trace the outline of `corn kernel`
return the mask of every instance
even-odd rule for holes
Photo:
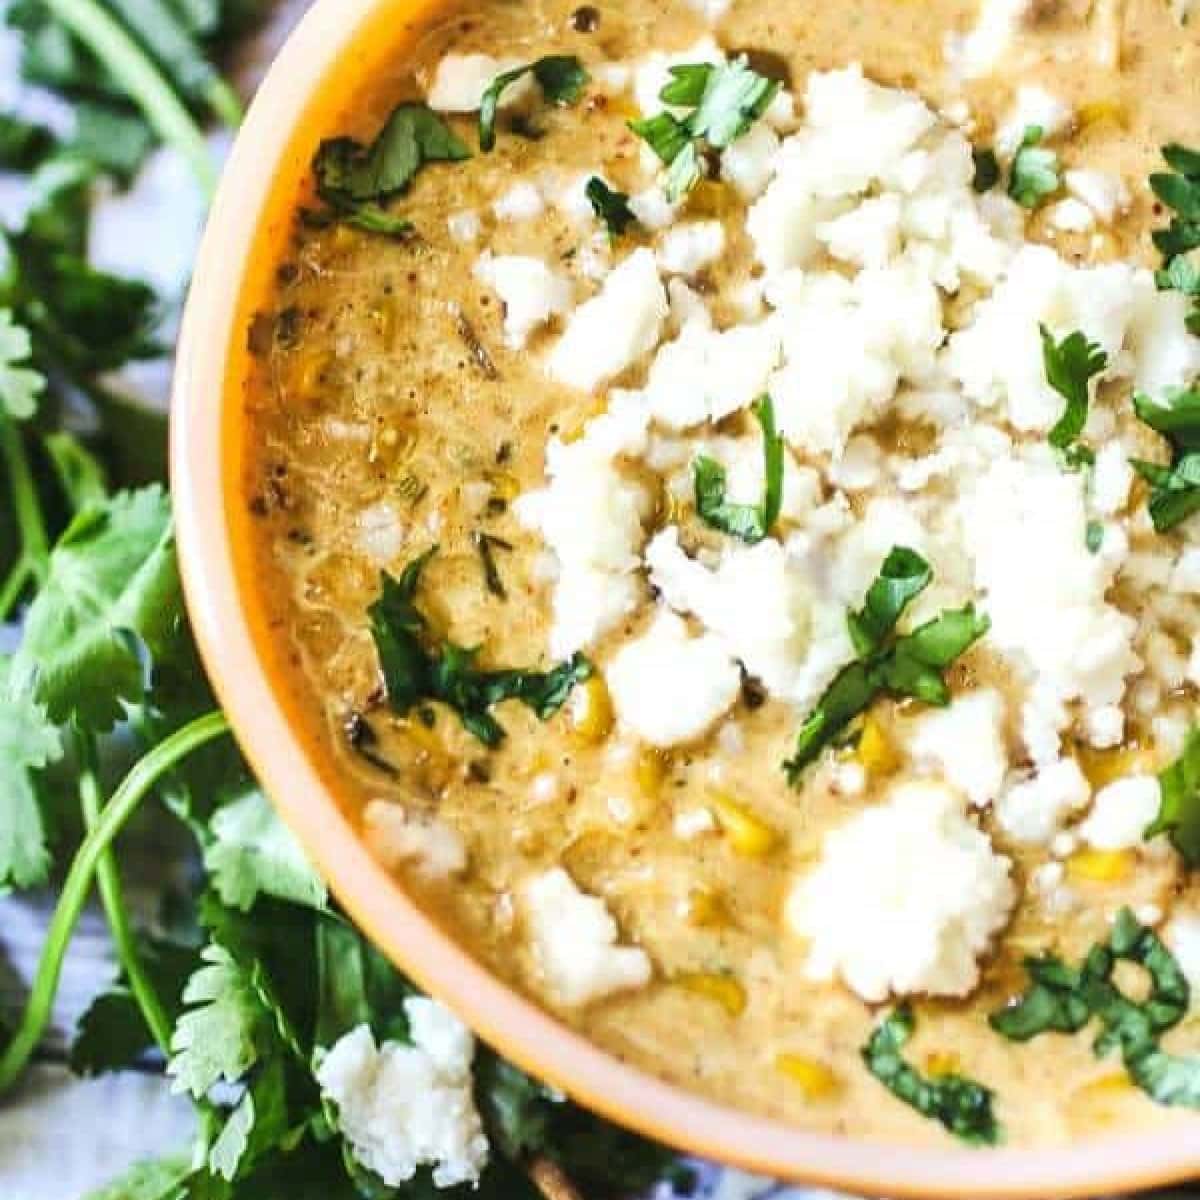
[[[744,1010],[746,1003],[745,990],[735,978],[728,974],[708,972],[686,972],[675,976],[673,982],[693,993],[715,1001],[732,1017],[739,1016]]]
[[[927,1073],[934,1077],[942,1077],[960,1073],[962,1068],[961,1058],[955,1052],[935,1051],[926,1056],[925,1065]]]
[[[1152,773],[1155,769],[1154,755],[1151,749],[1135,743],[1129,743],[1122,746],[1105,749],[1098,749],[1082,744],[1076,750],[1077,761],[1093,790],[1098,790],[1120,778],[1137,773]]]
[[[838,1089],[838,1080],[831,1068],[819,1061],[800,1054],[792,1053],[780,1053],[775,1060],[775,1066],[777,1070],[799,1086],[808,1100],[817,1100],[829,1096]]]
[[[706,928],[725,926],[731,923],[731,917],[724,899],[720,892],[709,888],[698,887],[690,890],[687,897],[684,912],[685,917],[689,924],[697,927]]]
[[[486,474],[485,478],[490,485],[493,497],[506,501],[510,501],[516,498],[520,492],[520,483],[516,476],[506,471],[491,471]]]
[[[718,822],[736,853],[746,857],[759,858],[766,856],[778,842],[779,836],[776,831],[727,794],[715,792],[710,796],[710,803]]]
[[[1070,879],[1079,882],[1114,883],[1124,881],[1131,872],[1133,864],[1133,854],[1127,850],[1108,851],[1100,850],[1082,850],[1073,855],[1067,862],[1067,874]]]
[[[661,750],[645,748],[638,753],[634,768],[634,776],[639,790],[645,798],[657,796],[670,768],[670,756]]]
[[[1084,103],[1078,110],[1078,120],[1081,128],[1086,129],[1094,125],[1105,123],[1111,123],[1125,129],[1128,124],[1128,111],[1122,102],[1109,98]]]
[[[600,675],[594,674],[573,690],[569,712],[570,722],[575,735],[584,741],[598,743],[607,738],[613,727],[615,718],[611,698],[606,684]]]
[[[864,720],[855,753],[855,757],[868,772],[875,775],[886,775],[895,771],[900,765],[900,757],[887,733],[878,719],[869,714]]]
[[[688,211],[698,216],[713,218],[720,218],[728,213],[735,201],[732,189],[728,184],[717,180],[702,180],[693,188],[688,197]]]

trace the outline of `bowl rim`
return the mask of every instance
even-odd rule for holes
[[[447,0],[316,0],[286,41],[263,81],[229,156],[199,250],[177,351],[170,428],[170,471],[184,594],[202,659],[243,751],[274,803],[350,915],[397,965],[449,1006],[498,1051],[596,1112],[687,1152],[787,1180],[895,1196],[1048,1200],[1168,1184],[1200,1174],[1200,1139],[1179,1126],[1056,1148],[974,1150],[955,1147],[917,1147],[810,1132],[706,1099],[617,1060],[492,975],[425,915],[364,848],[297,732],[245,603],[233,526],[238,477],[230,465],[230,430],[241,401],[231,375],[236,338],[244,333],[252,251],[282,192],[278,182],[290,158],[294,172],[303,124],[315,100],[371,58],[381,61],[390,36],[371,37],[390,22],[414,20],[442,7]]]

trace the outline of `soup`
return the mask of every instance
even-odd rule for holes
[[[693,1091],[806,1128],[913,1142],[1047,1144],[1174,1120],[1192,1138],[1200,1095],[1200,882],[1197,602],[1200,586],[1195,460],[1200,338],[1193,336],[1200,187],[1200,36],[1163,0],[1019,5],[885,0],[596,4],[478,0],[396,31],[393,64],[339,101],[248,338],[255,364],[245,389],[244,487],[253,569],[245,585],[273,631],[280,687],[301,698],[313,746],[372,851],[488,967],[618,1057]]]

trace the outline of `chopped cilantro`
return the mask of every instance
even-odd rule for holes
[[[1200,868],[1200,724],[1193,724],[1187,736],[1180,756],[1159,775],[1160,793],[1160,809],[1154,821],[1144,832],[1147,839],[1165,832],[1189,867]]]
[[[1067,402],[1063,414],[1049,432],[1048,439],[1054,448],[1065,452],[1071,449],[1083,430],[1088,414],[1090,380],[1104,371],[1108,363],[1108,357],[1098,344],[1089,341],[1081,331],[1075,330],[1060,342],[1056,342],[1049,330],[1042,324],[1040,330],[1045,375],[1048,383]]]
[[[728,63],[715,64],[703,63],[677,65],[670,68],[672,78],[660,92],[660,98],[666,105],[692,110],[681,119],[666,111],[628,124],[646,142],[668,169],[665,190],[672,203],[681,199],[703,176],[701,149],[703,144],[720,151],[747,132],[766,110],[780,88],[778,83],[752,70],[744,55]]]
[[[913,550],[899,546],[890,552],[868,594],[863,610],[847,615],[849,632],[858,657],[838,673],[800,729],[794,754],[783,764],[790,783],[797,785],[802,773],[835,738],[879,696],[910,697],[934,706],[946,706],[950,696],[942,672],[987,631],[990,621],[969,604],[959,610],[946,610],[905,635],[894,636],[894,627],[912,599],[919,595],[933,578],[926,562]]]
[[[369,608],[370,625],[392,709],[404,715],[419,703],[436,700],[456,711],[465,728],[490,748],[499,744],[505,732],[489,711],[494,705],[508,699],[520,700],[544,721],[562,706],[576,683],[590,677],[593,667],[581,653],[547,671],[507,669],[486,671],[476,665],[479,647],[468,648],[431,637],[426,620],[415,606],[415,594],[425,565],[436,551],[436,546],[406,566],[398,579],[383,572],[381,597]]]
[[[1098,553],[1103,544],[1104,536],[1104,528],[1102,522],[1092,519],[1087,522],[1085,530],[1085,545],[1090,554]]]
[[[990,1016],[991,1027],[1010,1040],[1025,1041],[1048,1032],[1075,1033],[1095,1017],[1101,1027],[1092,1047],[1098,1058],[1118,1049],[1131,1080],[1159,1104],[1200,1109],[1200,1056],[1177,1056],[1161,1049],[1160,1038],[1183,1019],[1190,1005],[1190,988],[1181,967],[1153,930],[1140,924],[1128,908],[1119,911],[1108,941],[1094,945],[1079,968],[1071,968],[1052,955],[1025,961],[1033,983],[1017,1003]],[[1150,994],[1144,1001],[1131,1001],[1112,980],[1116,966],[1122,960],[1141,966],[1150,979]]]
[[[411,232],[412,223],[382,207],[386,201],[408,190],[421,167],[430,162],[461,161],[471,153],[443,120],[422,103],[403,102],[394,109],[377,137],[368,146],[346,136],[322,141],[313,162],[319,196],[344,222],[365,231],[399,237]]]
[[[1200,509],[1200,389],[1180,389],[1170,393],[1162,405],[1140,394],[1134,400],[1135,410],[1140,419],[1169,441],[1172,451],[1171,461],[1167,465],[1134,459],[1133,466],[1151,487],[1148,505],[1151,518],[1156,530],[1162,533],[1172,529]]]
[[[1001,169],[995,153],[991,148],[977,148],[972,151],[974,170],[972,183],[973,189],[978,193],[985,193],[989,191],[999,182],[1001,175]]]
[[[590,77],[577,56],[555,55],[545,57],[502,73],[494,78],[484,93],[480,105],[478,133],[480,147],[485,153],[493,149],[496,141],[495,124],[500,99],[506,88],[531,72],[547,101],[557,106],[568,106],[577,102]]]
[[[594,176],[588,180],[585,189],[585,194],[597,218],[605,225],[610,237],[617,237],[624,233],[631,224],[636,224],[637,219],[629,204],[629,197],[626,193],[610,188],[600,177]]]
[[[698,456],[693,465],[695,503],[698,515],[708,525],[752,544],[761,541],[767,536],[778,517],[782,501],[784,458],[783,440],[776,431],[773,404],[769,395],[763,394],[751,408],[761,428],[764,460],[764,495],[760,505],[735,504],[725,500],[726,474],[721,464],[706,455]]]
[[[1045,133],[1041,126],[1031,125],[1026,128],[1020,145],[1013,160],[1008,187],[1008,195],[1023,207],[1033,210],[1044,200],[1060,188],[1059,161],[1055,152],[1041,145]]]
[[[902,1051],[914,1032],[915,1020],[910,1007],[902,1006],[892,1011],[878,1024],[861,1053],[868,1070],[894,1095],[926,1117],[937,1121],[958,1138],[972,1145],[993,1145],[1001,1141],[1001,1132],[993,1110],[994,1093],[988,1088],[959,1074],[951,1073],[931,1078],[923,1075],[904,1060]]]

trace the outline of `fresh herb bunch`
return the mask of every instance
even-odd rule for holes
[[[104,176],[127,182],[155,140],[172,143],[207,189],[215,175],[197,120],[207,114],[235,124],[238,102],[214,65],[213,52],[254,13],[255,0],[23,0],[11,13],[24,38],[23,72],[75,104],[77,132],[66,140],[12,115],[0,114],[0,164],[25,173],[32,201],[22,223],[0,231],[0,616],[16,643],[0,661],[0,892],[59,882],[59,896],[25,1008],[0,1020],[0,1094],[16,1084],[46,1030],[73,928],[93,890],[105,910],[121,970],[111,986],[94,1000],[76,1031],[69,1062],[82,1075],[160,1063],[198,1108],[198,1141],[182,1156],[143,1164],[96,1195],[95,1200],[425,1199],[434,1193],[428,1172],[390,1189],[354,1160],[314,1076],[320,1052],[349,1030],[367,1023],[379,1038],[407,1039],[403,1002],[415,989],[347,922],[249,774],[204,679],[183,611],[163,464],[165,426],[160,416],[132,411],[106,384],[102,373],[158,352],[159,299],[146,284],[92,270],[86,256],[92,183]],[[637,1191],[678,1170],[673,1154],[586,1114],[481,1046],[475,1062],[476,1097],[493,1152],[476,1195],[511,1200],[539,1195],[531,1162],[550,1163],[594,1197]],[[138,928],[125,898],[115,839],[134,820],[190,833],[202,869],[186,894],[165,896],[156,928]],[[382,158],[356,146],[338,154],[338,185],[354,202],[402,190],[408,173],[439,155],[436,131],[419,119],[393,134]],[[555,706],[587,665],[554,675],[479,672],[462,661],[454,683],[484,725],[489,705],[510,694],[544,710]]]

